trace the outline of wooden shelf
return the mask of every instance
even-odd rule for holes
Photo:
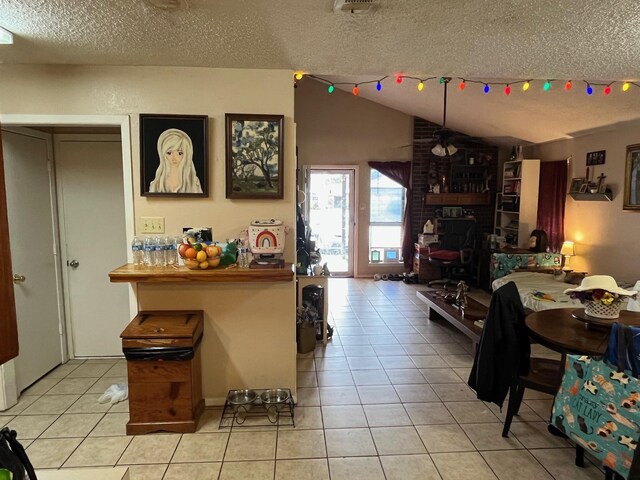
[[[430,193],[426,195],[425,204],[430,205],[486,205],[490,204],[490,195],[489,191],[484,193],[446,193],[434,194]]]
[[[173,283],[196,282],[241,282],[245,283],[264,282],[284,282],[293,281],[294,275],[292,263],[286,263],[284,269],[251,269],[229,268],[219,268],[203,270],[189,270],[185,266],[158,268],[142,268],[129,263],[117,268],[109,273],[110,283]]]
[[[604,193],[578,193],[574,192],[568,193],[572,198],[577,201],[612,201],[613,197],[612,193],[609,189]]]

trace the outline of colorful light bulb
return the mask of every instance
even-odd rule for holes
[[[355,85],[353,88],[352,92],[354,96],[358,96],[359,92],[359,88],[358,85]]]
[[[330,84],[328,88],[328,92],[329,94],[333,93],[335,88],[333,84]]]
[[[418,91],[422,91],[424,88],[424,82],[420,81],[417,87]]]
[[[543,90],[546,91],[550,90],[551,86],[551,83],[548,79],[543,86]]]
[[[570,91],[572,87],[572,81],[570,80],[568,80],[565,84],[564,88],[566,92],[567,91]]]
[[[624,92],[628,91],[631,85],[630,82],[624,82],[622,87],[622,91]]]
[[[401,84],[403,80],[403,76],[401,75],[396,75],[396,82],[397,84]]]
[[[523,83],[522,90],[526,92],[530,87],[530,82],[528,81],[526,81]]]
[[[611,87],[612,86],[609,85],[605,86],[605,87],[603,91],[604,95],[609,95],[611,92]]]
[[[465,89],[466,85],[465,81],[463,80],[462,80],[459,85],[458,87],[460,91],[463,91]]]
[[[382,85],[380,81],[378,81],[376,85],[376,89],[377,91],[381,91],[382,89]]]
[[[510,85],[507,84],[505,87],[504,91],[505,95],[509,96],[511,92],[511,88]]]
[[[593,93],[593,89],[591,85],[589,84],[587,84],[586,93],[588,95],[592,95]]]
[[[483,90],[484,93],[487,94],[490,92],[490,88],[489,84],[485,84]]]
[[[303,78],[304,74],[303,72],[296,72],[295,75],[296,80],[301,80]]]

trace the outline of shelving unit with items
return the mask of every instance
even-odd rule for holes
[[[529,234],[536,228],[540,167],[540,161],[533,159],[506,161],[503,167],[502,187],[496,198],[495,225],[495,234],[504,237],[508,245],[519,248],[529,248]]]

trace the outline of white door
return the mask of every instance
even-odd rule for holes
[[[130,319],[128,289],[127,284],[113,284],[109,282],[108,272],[127,262],[127,251],[121,142],[119,135],[54,135],[54,146],[59,203],[63,273],[66,287],[65,293],[67,320],[72,335],[73,355],[79,357],[122,355],[122,350],[119,335]]]
[[[332,276],[353,277],[355,209],[354,188],[355,169],[351,168],[309,166],[309,181],[307,201],[309,223],[311,228],[311,239],[320,251],[323,265],[326,261]]]
[[[51,137],[42,133],[25,129],[3,130],[2,135],[4,154],[10,245],[13,271],[19,342],[19,355],[15,360],[16,384],[19,393],[63,361],[62,318],[59,275],[59,265],[54,205],[53,178],[51,167]]]

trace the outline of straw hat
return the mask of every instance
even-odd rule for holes
[[[613,277],[605,275],[595,275],[591,276],[588,276],[584,278],[579,286],[575,288],[565,290],[564,293],[569,294],[574,292],[589,291],[599,289],[607,291],[618,295],[631,296],[637,294],[637,291],[623,289],[619,287]]]

